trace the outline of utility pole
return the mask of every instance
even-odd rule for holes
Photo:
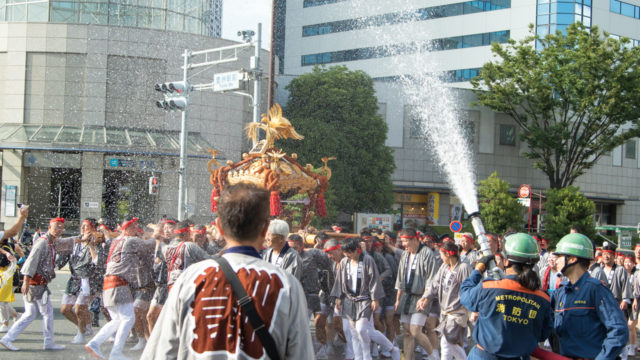
[[[187,107],[182,111],[181,124],[180,147],[179,187],[178,212],[178,220],[181,221],[185,219],[185,182],[186,176],[187,156],[186,152],[187,144]],[[183,74],[183,80],[186,85],[188,82],[189,54],[189,50],[185,49],[183,56],[184,57]],[[190,89],[186,88],[184,97],[188,98],[189,92]]]
[[[260,60],[261,40],[262,24],[258,23],[256,38],[254,57],[253,71],[254,77],[254,84],[253,107],[253,122],[258,123],[260,120],[260,99],[261,81],[261,77],[262,73],[260,67]]]

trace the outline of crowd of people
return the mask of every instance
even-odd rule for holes
[[[68,266],[71,273],[59,311],[78,328],[71,344],[82,344],[94,358],[124,359],[125,340],[134,335],[139,340],[130,350],[142,352],[142,359],[246,358],[315,359],[339,358],[350,359],[426,359],[502,359],[553,358],[556,354],[575,359],[612,359],[635,355],[640,293],[640,275],[635,275],[640,263],[640,244],[632,254],[616,250],[615,244],[607,242],[598,248],[576,228],[560,240],[553,251],[544,237],[511,231],[499,235],[487,233],[488,250],[483,253],[474,234],[460,233],[457,241],[445,234],[406,228],[396,233],[368,227],[346,237],[338,226],[320,231],[310,228],[294,232],[286,221],[269,217],[269,192],[247,183],[229,187],[220,195],[216,220],[208,225],[165,218],[153,224],[141,224],[136,217],[126,217],[115,230],[92,218],[83,219],[79,235],[63,237],[65,219],[51,218],[47,231],[36,233],[28,256],[10,238],[17,236],[28,214],[28,207],[21,207],[17,224],[1,233],[0,272],[19,262],[25,312],[19,316],[13,308],[12,280],[0,276],[0,331],[5,332],[0,345],[14,352],[20,335],[39,312],[43,317],[44,350],[64,349],[54,339],[53,309],[48,286],[61,266]],[[95,333],[93,327],[101,312],[109,321]],[[107,357],[101,346],[111,338],[113,345]],[[311,337],[311,320],[316,331]]]

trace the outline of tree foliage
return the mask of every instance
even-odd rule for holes
[[[596,233],[594,223],[595,203],[580,193],[578,187],[569,186],[562,189],[549,189],[547,193],[546,212],[544,219],[546,238],[555,243],[565,235],[569,233],[572,226],[575,225],[580,226],[581,232],[593,240]]]
[[[303,164],[310,163],[317,167],[321,165],[320,158],[327,156],[336,156],[336,160],[329,162],[332,173],[328,191],[326,195],[327,209],[330,221],[339,211],[347,213],[362,212],[385,212],[390,209],[393,199],[391,175],[395,167],[391,148],[385,145],[388,127],[382,117],[378,113],[378,101],[375,95],[372,79],[363,71],[349,71],[344,65],[327,68],[315,67],[312,72],[297,77],[287,87],[290,93],[287,105],[284,110],[285,115],[305,139],[301,141],[286,140],[279,143],[286,152],[298,154],[299,161]]]
[[[498,172],[494,172],[487,179],[480,181],[478,189],[481,217],[486,230],[498,234],[504,233],[510,227],[517,229],[521,229],[524,223],[523,217],[524,213],[524,208],[513,195],[508,192],[510,185],[505,181],[499,178]]]
[[[525,156],[534,160],[534,166],[546,173],[551,188],[560,188],[570,185],[602,156],[627,140],[639,135],[640,101],[640,47],[628,48],[628,39],[617,40],[601,33],[595,25],[589,30],[579,22],[566,28],[566,35],[559,31],[543,37],[532,35],[519,42],[511,40],[504,46],[496,43],[492,44],[492,52],[498,61],[486,63],[482,68],[478,77],[471,81],[478,98],[478,103],[510,116],[521,129],[520,138],[529,145]],[[534,47],[537,40],[539,51]]]

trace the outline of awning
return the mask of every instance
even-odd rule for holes
[[[180,156],[180,132],[176,131],[94,126],[40,125],[3,123],[0,127],[0,149],[59,151],[98,152],[116,154],[121,154],[167,156]],[[189,132],[187,138],[187,157],[207,158],[211,156],[208,150],[214,147],[197,132]],[[225,160],[225,156],[219,154],[215,157],[219,160]]]

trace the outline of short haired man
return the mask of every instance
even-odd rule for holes
[[[381,305],[384,293],[375,262],[372,257],[363,253],[356,238],[346,238],[341,247],[345,257],[340,262],[337,276],[330,296],[335,299],[336,309],[349,319],[349,326],[352,336],[352,341],[355,358],[359,359],[370,360],[371,356],[370,348],[371,342],[370,332],[374,330],[371,324],[373,312]],[[386,340],[387,348],[382,351],[387,352],[395,359],[400,359],[400,352],[380,333],[382,340]]]
[[[425,325],[430,309],[430,305],[418,311],[417,304],[435,276],[438,270],[432,250],[419,242],[415,229],[408,228],[403,230],[398,234],[406,249],[400,261],[395,285],[397,292],[395,307],[396,311],[401,314],[401,321],[404,331],[403,343],[405,359],[411,360],[415,357],[414,346],[416,341],[429,355],[429,360],[439,358],[435,352],[437,344],[433,344],[422,330]]]
[[[281,357],[291,359],[311,359],[314,357],[304,292],[298,280],[288,272],[263,260],[258,252],[268,229],[270,208],[269,192],[254,185],[241,183],[225,188],[218,201],[218,229],[227,241],[227,248],[222,254],[236,273],[273,339]],[[188,267],[174,284],[156,326],[142,355],[141,359],[163,359],[172,358],[191,359],[246,358],[259,359],[267,356],[259,337],[255,333],[252,326],[218,263],[213,260],[206,260]]]
[[[477,261],[481,256],[479,252],[475,248],[475,242],[472,233],[460,233],[460,244],[461,250],[459,254],[460,261],[464,262],[468,264],[473,267]]]
[[[60,350],[66,347],[55,343],[53,327],[54,323],[52,303],[50,297],[50,291],[47,286],[55,276],[55,254],[70,255],[77,237],[61,238],[64,231],[64,219],[58,217],[50,220],[47,233],[35,240],[31,251],[21,269],[21,273],[24,277],[21,291],[24,297],[25,312],[13,325],[8,332],[0,341],[0,345],[11,351],[19,351],[17,347],[13,346],[13,342],[35,318],[38,312],[42,315],[43,319],[44,350]],[[23,222],[27,215],[27,208],[20,209],[20,216]]]
[[[110,321],[102,327],[98,333],[85,345],[85,349],[95,357],[101,359],[105,358],[99,347],[110,337],[114,335],[114,342],[109,359],[121,359],[125,357],[122,352],[126,340],[135,322],[134,303],[134,294],[131,289],[139,288],[138,267],[140,263],[140,258],[151,252],[155,244],[155,240],[143,240],[137,237],[138,233],[138,217],[125,217],[121,226],[122,236],[112,240],[106,262],[106,271],[103,286],[103,301],[111,317]]]
[[[289,234],[289,225],[284,220],[275,219],[270,222],[266,235],[267,245],[269,247],[263,254],[263,260],[264,260],[289,272],[299,280],[302,278],[302,260],[298,252],[291,248],[287,242],[286,239]]]
[[[328,315],[327,309],[321,306],[320,291],[321,291],[319,277],[320,272],[326,276],[333,276],[332,265],[331,260],[322,250],[313,248],[309,249],[304,248],[302,237],[297,234],[289,234],[287,241],[288,245],[293,249],[298,252],[302,260],[302,272],[301,283],[306,296],[309,315],[314,317],[317,341],[321,344],[316,355],[317,360],[328,358],[327,338],[325,329]],[[325,292],[330,290],[325,287]]]
[[[554,329],[559,341],[559,353],[564,356],[572,358],[599,359],[614,359],[620,354],[627,343],[629,334],[627,324],[618,302],[607,288],[599,280],[591,278],[587,271],[593,256],[593,247],[589,238],[582,234],[572,233],[563,237],[558,244],[555,252],[558,256],[557,262],[562,272],[568,279],[552,295],[551,304],[555,311]]]

